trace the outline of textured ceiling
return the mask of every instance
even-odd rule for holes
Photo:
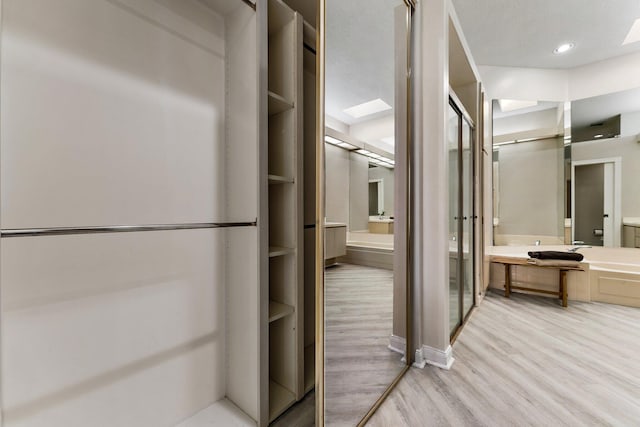
[[[566,69],[618,56],[640,51],[640,42],[621,45],[636,18],[640,18],[640,0],[452,0],[466,39],[476,63],[482,65]],[[575,48],[563,55],[554,54],[553,49],[566,42],[575,42]]]

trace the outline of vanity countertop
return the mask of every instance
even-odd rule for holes
[[[624,217],[622,223],[623,221],[623,225],[629,226],[640,227],[640,217]]]
[[[394,219],[382,219],[377,218],[373,219],[369,219],[369,222],[380,223],[393,223],[394,221]]]

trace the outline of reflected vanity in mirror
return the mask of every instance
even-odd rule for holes
[[[324,421],[326,425],[357,425],[365,421],[388,388],[408,366],[404,356],[407,330],[406,285],[407,204],[406,191],[407,162],[408,42],[410,9],[404,0],[359,0],[355,1],[325,0],[325,123],[323,176],[325,195],[324,220]]]

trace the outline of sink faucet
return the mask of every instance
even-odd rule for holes
[[[574,253],[578,251],[578,249],[585,248],[592,248],[592,246],[586,245],[580,245],[573,248],[568,249],[569,252],[574,252]]]

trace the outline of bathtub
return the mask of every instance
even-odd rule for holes
[[[640,250],[632,248],[611,248],[595,247],[593,248],[581,248],[577,251],[585,256],[582,265],[584,271],[568,272],[568,291],[570,300],[601,302],[640,307]],[[525,286],[529,284],[547,284],[551,290],[555,285],[558,276],[552,271],[546,271],[532,267],[518,267],[514,273],[513,281]],[[574,246],[558,245],[542,246],[496,246],[487,248],[487,256],[496,255],[526,257],[528,251],[549,250],[557,250],[564,251]],[[490,287],[503,290],[504,282],[504,274],[499,265],[491,263],[490,276]]]
[[[640,307],[640,250],[632,248],[586,248],[581,250],[590,266],[589,273],[591,301],[610,303],[636,307]]]
[[[387,235],[363,232],[349,232],[347,236],[347,255],[340,258],[339,262],[381,268],[392,270],[393,268],[394,248],[393,235]]]

